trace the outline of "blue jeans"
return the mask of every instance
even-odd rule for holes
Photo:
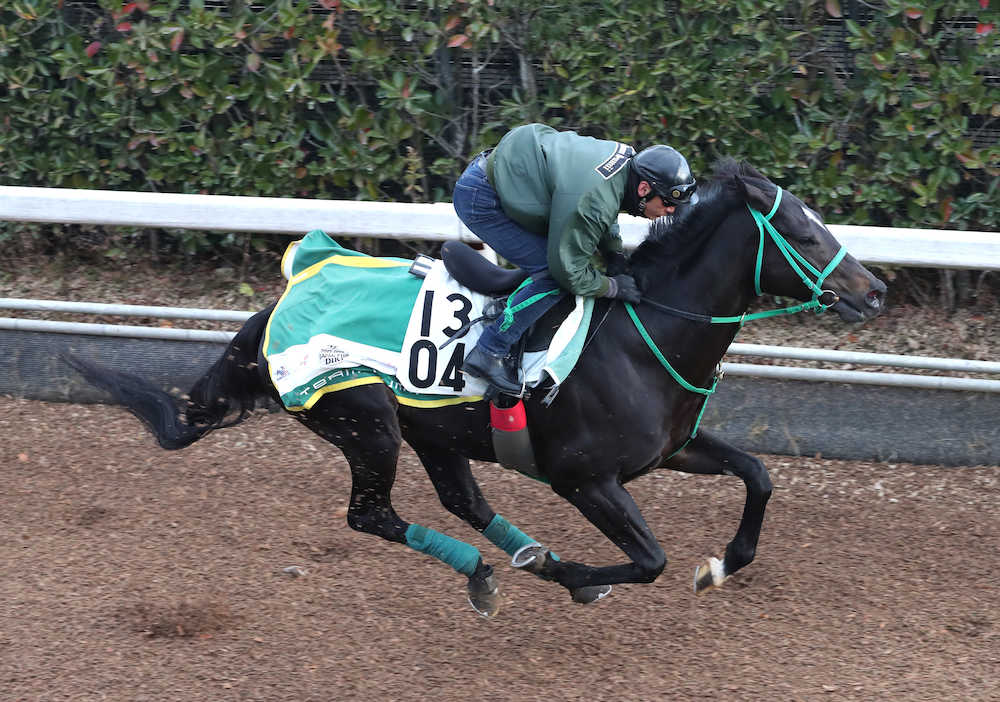
[[[518,290],[508,304],[508,309],[538,294],[552,292],[514,314],[513,322],[503,331],[499,330],[504,320],[502,316],[487,326],[479,340],[477,346],[495,355],[506,355],[526,330],[566,294],[548,273],[547,239],[526,230],[506,215],[501,206],[498,195],[488,180],[485,172],[486,156],[480,155],[471,162],[456,184],[453,195],[454,208],[462,222],[475,234],[502,257],[530,274],[530,282]]]

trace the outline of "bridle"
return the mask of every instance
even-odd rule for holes
[[[738,323],[742,325],[750,321],[815,309],[818,314],[839,302],[839,297],[833,290],[824,290],[821,286],[846,255],[847,251],[843,245],[823,270],[819,270],[798,253],[782,234],[778,232],[771,222],[780,205],[783,191],[778,187],[773,207],[767,215],[747,205],[758,228],[759,242],[754,271],[754,292],[759,296],[763,294],[760,285],[765,237],[765,231],[804,284],[813,294],[812,299],[806,302],[779,309],[732,316],[713,316],[685,311],[642,297],[642,303],[662,311],[694,321],[716,324]],[[808,277],[803,267],[816,278],[815,282]]]
[[[823,290],[822,285],[847,254],[843,244],[822,272],[811,264],[776,230],[771,221],[778,210],[782,199],[782,190],[779,186],[773,206],[767,216],[746,204],[759,230],[759,241],[754,274],[754,291],[759,297],[762,293],[760,284],[765,237],[765,231],[807,288],[812,291],[812,298],[807,302],[779,309],[735,316],[713,316],[689,312],[656,302],[645,297],[641,298],[643,305],[694,321],[715,324],[738,324],[742,327],[747,321],[795,313],[811,309],[821,313],[839,301],[839,297],[833,290]],[[690,392],[703,395],[704,400],[690,436],[684,444],[670,455],[668,459],[683,449],[691,439],[695,438],[709,397],[713,394],[722,375],[721,366],[716,369],[710,388],[700,388],[689,383],[669,363],[645,329],[631,303],[625,301],[624,306],[638,332],[659,362],[682,388]],[[803,267],[816,278],[815,282],[804,272]]]
[[[755,269],[755,293],[761,296],[760,278],[763,256],[765,229],[792,268],[799,276],[805,286],[812,291],[813,297],[804,309],[821,308],[817,311],[823,311],[837,302],[840,298],[834,291],[821,289],[822,284],[848,253],[842,244],[838,251],[823,270],[819,271],[800,254],[792,246],[774,227],[770,220],[778,210],[782,197],[782,189],[778,187],[774,204],[768,215],[763,215],[758,211],[747,205],[750,212],[757,224],[760,236]],[[814,282],[810,279],[798,264],[800,263],[818,279]],[[820,299],[828,295],[832,301],[825,303]]]

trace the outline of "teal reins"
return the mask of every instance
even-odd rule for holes
[[[759,231],[759,242],[754,275],[754,290],[758,296],[762,294],[760,284],[765,236],[765,230],[786,260],[812,294],[812,300],[785,308],[735,316],[715,316],[686,312],[642,297],[642,303],[672,314],[696,321],[715,324],[737,323],[741,326],[748,321],[816,309],[818,314],[833,305],[840,299],[834,291],[821,289],[822,284],[847,254],[843,245],[822,271],[810,264],[771,224],[771,220],[778,210],[782,197],[782,190],[779,186],[773,206],[767,216],[747,205]],[[683,389],[704,396],[704,400],[688,441],[666,458],[671,457],[682,450],[696,435],[709,398],[715,391],[721,375],[721,370],[717,370],[710,388],[700,388],[689,383],[670,364],[647,332],[631,303],[625,302],[625,307],[638,332],[659,362]],[[816,277],[815,282],[803,271],[803,267]],[[821,298],[827,297],[831,301],[823,302]]]

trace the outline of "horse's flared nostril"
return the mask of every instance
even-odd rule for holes
[[[867,293],[865,300],[866,304],[871,308],[879,311],[883,306],[885,293],[884,290],[872,290]]]

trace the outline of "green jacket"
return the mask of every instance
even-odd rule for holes
[[[498,194],[504,212],[528,231],[548,238],[548,261],[550,273],[563,289],[582,296],[601,296],[609,290],[608,279],[595,266],[597,252],[620,252],[623,248],[617,220],[624,196],[628,169],[624,167],[635,150],[617,142],[581,136],[571,131],[559,132],[543,124],[528,124],[514,129],[504,136],[488,158],[487,177]]]

